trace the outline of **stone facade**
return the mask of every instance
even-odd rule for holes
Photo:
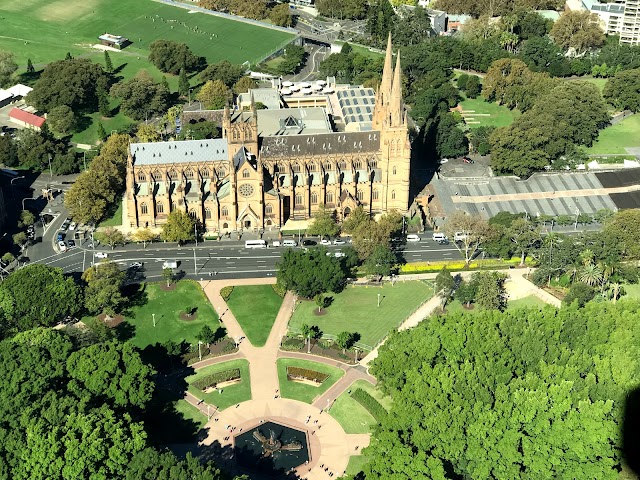
[[[393,69],[391,42],[389,38],[381,86],[377,91],[371,131],[335,132],[316,134],[293,133],[262,137],[258,135],[257,113],[253,104],[249,111],[231,113],[227,107],[222,115],[222,139],[131,144],[127,172],[128,218],[131,227],[161,226],[172,209],[185,210],[199,220],[209,233],[280,228],[290,219],[309,219],[321,204],[336,210],[338,218],[344,218],[360,204],[373,215],[395,210],[406,214],[409,206],[410,145],[406,115],[402,99],[400,58]]]

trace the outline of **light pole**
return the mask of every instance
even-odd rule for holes
[[[194,230],[195,242],[197,248],[198,242],[198,238],[197,225],[194,221]]]
[[[22,210],[25,210],[25,206],[24,205],[25,201],[29,200],[34,201],[38,199],[29,198],[25,198],[23,199],[22,200]]]
[[[358,360],[358,348],[356,347],[354,348],[355,352],[355,361],[357,364]]]
[[[156,326],[155,317],[155,313],[153,313],[152,316],[153,321],[153,325],[154,327]]]
[[[197,275],[197,261],[196,254],[196,250],[195,248],[193,249],[194,255],[194,275]]]
[[[201,347],[202,342],[200,341],[198,341],[198,348],[199,358],[200,362],[202,360]]]
[[[26,178],[23,176],[19,176],[14,178],[10,181],[12,197],[13,199],[14,197],[13,182],[16,180]]]
[[[576,216],[574,226],[574,231],[577,230],[577,226],[579,214],[580,213],[578,207],[576,210]]]
[[[377,305],[379,308],[380,304],[380,299],[381,295],[379,292],[377,295]]]
[[[308,335],[308,349],[307,353],[310,354],[310,332]]]
[[[48,160],[50,172],[50,176],[51,178],[53,177],[52,170],[51,158],[51,154],[48,155]]]

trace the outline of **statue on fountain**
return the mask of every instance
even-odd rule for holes
[[[270,435],[268,438],[262,434],[260,430],[253,431],[253,437],[262,444],[263,452],[263,458],[268,457],[279,451],[300,451],[303,447],[299,442],[295,441],[284,445],[280,440],[276,438],[273,430],[270,430]]]

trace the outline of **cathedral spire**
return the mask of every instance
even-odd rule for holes
[[[392,50],[391,33],[389,33],[384,65],[381,83],[379,89],[379,100],[382,106],[388,105],[390,99],[392,86],[392,78],[393,74],[392,65]]]
[[[402,99],[402,73],[400,59],[400,53],[398,50],[392,85],[390,105],[391,125],[394,126],[402,126],[404,109]]]

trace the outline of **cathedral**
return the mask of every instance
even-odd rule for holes
[[[404,214],[409,209],[410,145],[406,112],[403,104],[401,70],[399,53],[393,69],[391,38],[389,38],[381,83],[376,93],[370,123],[358,131],[339,131],[328,121],[328,131],[306,133],[302,123],[306,113],[301,111],[302,122],[286,116],[279,130],[265,135],[259,124],[258,113],[252,100],[248,111],[232,111],[225,107],[222,123],[222,139],[175,141],[131,144],[127,167],[127,190],[126,213],[131,227],[157,227],[165,223],[169,213],[177,209],[186,211],[202,224],[207,233],[222,234],[233,231],[253,231],[283,228],[288,221],[309,220],[321,205],[334,210],[340,220],[346,218],[357,206],[361,206],[373,216],[394,210]]]

